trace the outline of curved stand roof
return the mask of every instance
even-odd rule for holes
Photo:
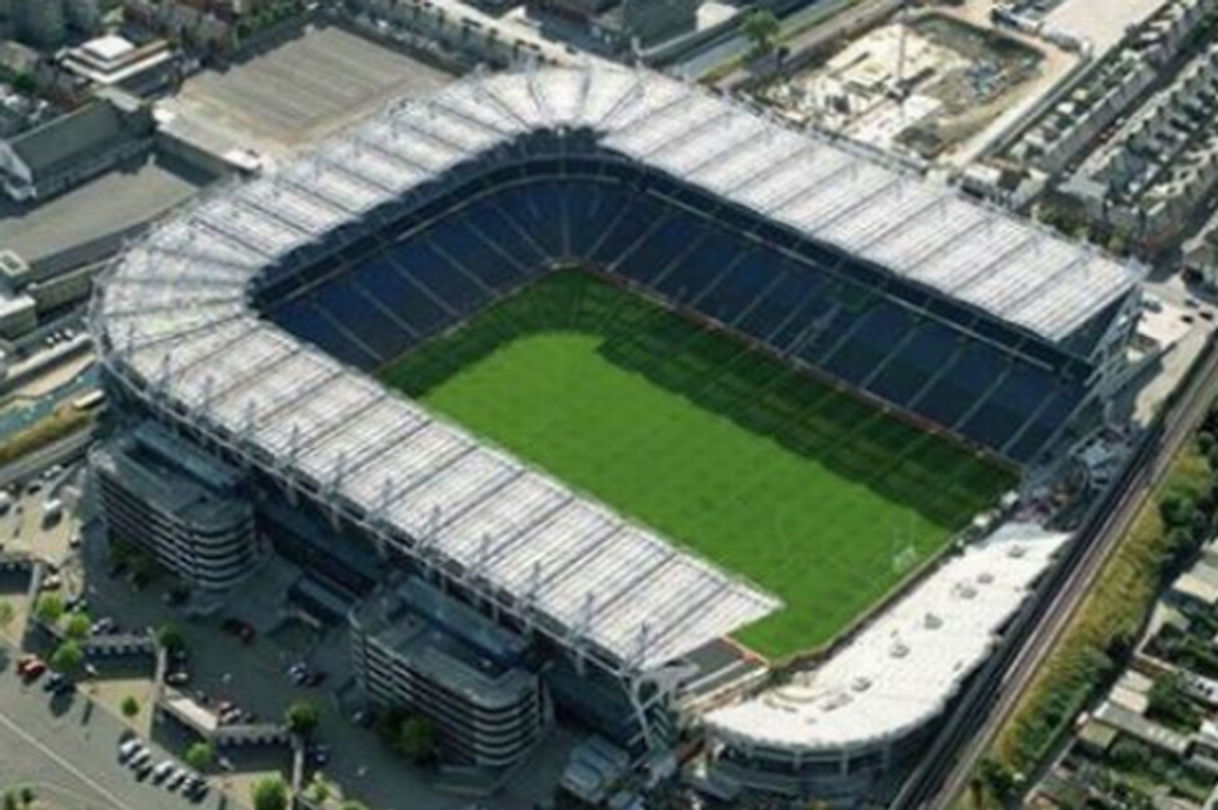
[[[606,149],[673,175],[999,317],[1046,341],[1058,343],[1135,286],[1137,274],[1097,253],[1072,245],[837,145],[791,131],[763,115],[657,74],[601,67],[470,77],[425,100],[396,105],[309,155],[255,181],[228,187],[159,225],[122,257],[98,289],[93,326],[107,366],[169,414],[186,418],[283,478],[307,482],[394,536],[412,538],[409,552],[459,575],[569,644],[587,646],[629,671],[651,670],[776,610],[779,601],[466,434],[260,318],[250,303],[250,286],[269,268],[313,245],[468,160],[536,131],[591,130]]]

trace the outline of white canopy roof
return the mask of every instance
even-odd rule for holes
[[[426,412],[257,317],[246,291],[264,267],[464,160],[526,132],[546,128],[592,128],[606,147],[636,158],[967,301],[1049,339],[1062,339],[1134,284],[1135,274],[1102,256],[1058,240],[826,142],[799,135],[744,108],[652,73],[601,67],[473,77],[424,101],[403,103],[322,147],[316,154],[252,182],[228,187],[157,227],[125,255],[101,286],[94,319],[111,366],[160,392],[158,402],[187,408],[201,420],[275,460],[275,470],[313,482],[424,543],[432,555],[465,568],[578,639],[636,669],[657,667],[778,609],[779,601],[579,496]]]

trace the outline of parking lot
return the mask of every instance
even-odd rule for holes
[[[43,690],[41,680],[27,685],[16,675],[10,649],[0,646],[0,753],[0,785],[7,787],[27,786],[33,789],[42,806],[65,810],[172,810],[176,807],[222,808],[229,804],[214,790],[201,800],[192,802],[180,795],[171,795],[164,787],[137,775],[118,761],[118,744],[131,731],[116,717],[98,709],[81,694],[52,695]],[[149,756],[157,763],[170,758],[169,751],[152,744]]]
[[[19,485],[11,485],[0,498],[0,550],[11,553],[24,553],[39,557],[58,567],[68,564],[79,526],[74,508],[79,498],[80,464],[66,469],[56,465],[40,475]],[[52,589],[58,578],[50,580]]]
[[[428,94],[454,80],[452,76],[428,64],[339,27],[309,28],[258,54],[220,70],[207,70],[187,80],[176,98],[165,105],[213,133],[218,129],[236,145],[276,157],[314,142],[358,119],[396,97]]]
[[[186,661],[173,687],[214,709],[235,707],[241,721],[278,723],[295,700],[312,700],[322,715],[310,770],[319,770],[346,793],[379,810],[455,810],[469,806],[470,797],[437,788],[444,778],[412,767],[356,719],[361,702],[351,675],[347,627],[320,625],[291,604],[285,596],[301,574],[292,564],[271,555],[249,581],[221,599],[194,597],[184,605],[170,603],[179,583],[163,572],[141,586],[113,560],[101,524],[89,518],[88,495],[77,492],[79,468],[57,469],[18,490],[15,502],[0,519],[0,534],[13,550],[29,551],[56,564],[57,590],[67,599],[85,597],[90,618],[135,633],[172,623],[186,640]],[[73,701],[96,707],[96,715],[147,738],[180,759],[195,737],[172,720],[153,721],[155,693],[152,660],[145,656],[94,660],[93,676],[82,680]],[[68,807],[115,807],[106,793],[89,787],[98,767],[113,768],[111,749],[95,764],[93,754],[80,765],[81,776],[35,750],[31,755],[0,769],[0,786],[13,779],[39,781],[80,799]],[[550,796],[575,736],[570,731],[558,729],[492,800],[496,809],[525,810]],[[285,746],[221,748],[223,766],[211,774],[216,790],[248,805],[252,784],[267,776],[290,776],[291,756]],[[11,705],[0,685],[0,751],[10,741],[3,731],[4,717],[27,711],[31,700],[45,712],[48,697],[37,686],[20,689],[25,702]],[[20,615],[28,611],[23,583],[18,578],[0,588],[0,598],[18,607]],[[68,515],[43,525],[47,497],[63,498]],[[55,734],[93,735],[89,728],[77,729],[54,717]],[[122,703],[134,697],[140,711],[122,720]],[[8,631],[13,642],[21,636],[16,621]],[[0,681],[16,681],[10,665]],[[41,774],[61,770],[54,780]]]

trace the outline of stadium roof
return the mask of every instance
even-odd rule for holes
[[[1051,340],[1064,337],[1132,287],[1136,276],[1124,267],[832,144],[793,132],[762,116],[657,74],[601,67],[472,77],[426,100],[402,103],[271,175],[215,193],[153,230],[124,256],[100,288],[93,321],[107,364],[145,389],[156,389],[157,402],[255,454],[284,476],[308,480],[383,523],[419,538],[438,563],[454,563],[517,606],[525,606],[556,634],[589,643],[630,668],[651,669],[776,610],[778,601],[526,468],[263,320],[249,303],[249,286],[267,267],[472,157],[530,132],[590,128],[604,145],[961,298]]]
[[[728,741],[800,752],[832,751],[892,741],[939,715],[959,686],[988,655],[1001,627],[1011,618],[1069,535],[1051,532],[1029,524],[1007,524],[990,537],[947,562],[821,666],[795,675],[788,684],[761,692],[750,699],[709,713],[705,719],[714,736]]]

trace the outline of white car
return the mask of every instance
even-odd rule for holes
[[[166,781],[165,786],[172,791],[176,791],[186,780],[189,774],[185,769],[175,768]]]
[[[170,774],[176,770],[176,764],[171,760],[164,760],[154,768],[151,775],[153,780],[157,782],[164,781]]]
[[[133,738],[119,744],[118,751],[120,761],[125,761],[135,756],[140,751],[145,749],[140,740]]]
[[[127,764],[134,768],[137,768],[145,764],[151,759],[152,755],[151,751],[141,745],[136,750],[131,756]]]

